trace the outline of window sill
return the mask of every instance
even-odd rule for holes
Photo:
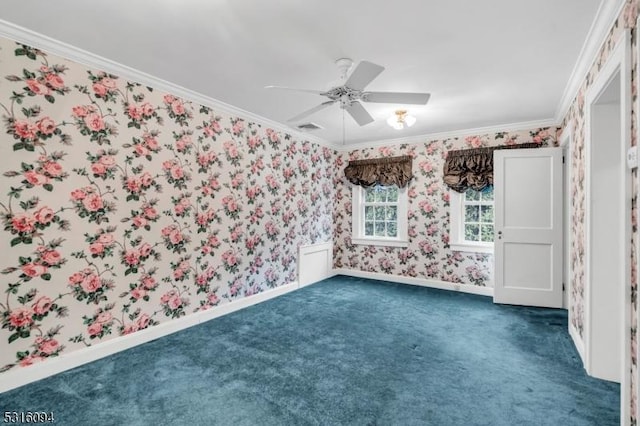
[[[483,244],[465,243],[450,243],[450,248],[452,251],[469,252],[482,253],[486,253],[493,254],[494,250],[493,244],[487,245]]]
[[[408,247],[408,241],[406,240],[387,239],[379,238],[352,238],[352,244],[367,245],[379,246],[402,247]]]

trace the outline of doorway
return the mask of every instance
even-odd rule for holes
[[[590,291],[590,366],[591,374],[599,378],[619,382],[621,377],[622,310],[623,271],[619,264],[622,257],[624,235],[621,235],[618,216],[624,205],[622,195],[620,177],[620,140],[621,136],[620,77],[619,71],[591,105],[590,168],[590,184],[587,209],[589,228],[587,232],[588,258],[588,284]]]
[[[630,228],[630,173],[625,166],[625,154],[630,144],[630,108],[629,35],[625,34],[612,53],[609,60],[598,75],[586,97],[585,156],[585,323],[585,366],[588,373],[595,377],[621,383],[621,417],[625,419],[629,401],[628,388],[628,373],[630,366],[630,298],[629,272],[630,254],[629,232]]]

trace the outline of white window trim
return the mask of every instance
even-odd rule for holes
[[[398,235],[396,238],[384,237],[368,237],[364,235],[364,223],[362,201],[364,197],[365,189],[358,185],[353,185],[352,190],[352,244],[399,247],[408,247],[408,199],[407,188],[399,188],[398,193],[398,210],[397,214],[398,220],[397,227]]]
[[[493,254],[494,250],[494,243],[478,242],[469,242],[464,240],[463,221],[464,214],[463,209],[463,201],[464,193],[459,193],[449,188],[450,196],[450,238],[449,245],[451,250],[464,252],[487,253]]]

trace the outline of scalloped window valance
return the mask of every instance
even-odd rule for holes
[[[526,144],[508,145],[482,148],[458,150],[448,152],[443,171],[445,184],[456,192],[463,193],[469,188],[480,191],[493,184],[493,151],[501,149],[532,148],[540,147],[540,145],[535,143],[524,143]]]
[[[365,187],[369,187],[375,185],[386,185],[384,186],[396,185],[400,188],[406,187],[412,178],[412,156],[399,156],[397,157],[387,157],[381,158],[350,161],[344,172],[347,179],[353,184]]]

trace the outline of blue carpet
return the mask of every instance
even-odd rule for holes
[[[8,392],[0,394],[1,411],[53,411],[59,425],[489,425],[619,425],[619,385],[587,377],[568,335],[566,311],[494,305],[487,297],[338,276],[278,298]]]

